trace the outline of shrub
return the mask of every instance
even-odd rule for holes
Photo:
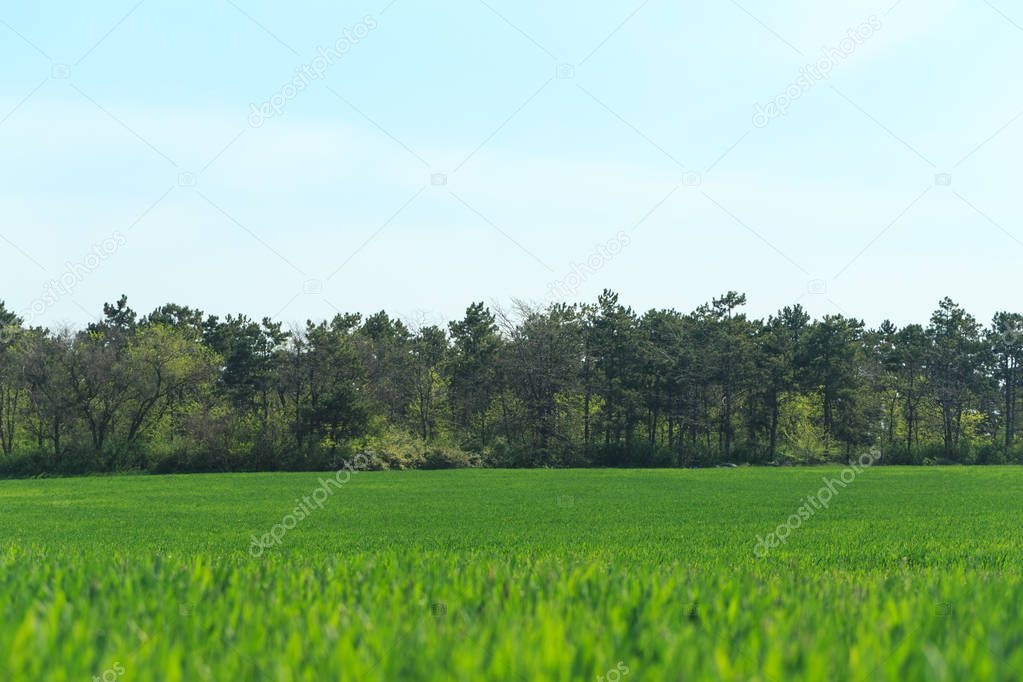
[[[372,452],[374,463],[382,469],[444,469],[459,468],[482,465],[479,456],[469,454],[457,447],[446,443],[426,443],[409,433],[395,429],[388,429],[379,436],[370,440],[367,449]]]

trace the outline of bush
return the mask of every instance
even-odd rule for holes
[[[481,466],[480,458],[475,455],[471,455],[458,448],[447,445],[428,445],[425,450],[422,468],[427,469],[449,469]]]
[[[1005,451],[1003,446],[994,444],[983,444],[983,445],[972,447],[968,459],[964,460],[969,463],[982,464],[1001,464],[1005,463]]]
[[[426,443],[411,434],[395,429],[389,429],[378,437],[370,440],[367,448],[373,455],[374,462],[382,469],[444,469],[461,468],[482,465],[479,457],[468,453],[453,445],[441,443]]]

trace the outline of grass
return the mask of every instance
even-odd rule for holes
[[[868,469],[762,560],[752,554],[757,536],[769,534],[840,469],[359,472],[257,559],[249,547],[318,486],[318,474],[250,474],[0,481],[0,680],[309,680],[763,680],[1023,680],[1023,468]]]

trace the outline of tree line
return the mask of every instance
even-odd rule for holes
[[[844,460],[868,447],[880,447],[884,464],[1021,462],[1023,447],[1016,442],[1019,369],[1023,354],[1023,315],[1000,311],[986,328],[952,300],[943,298],[927,324],[865,326],[862,321],[837,314],[814,320],[797,304],[764,319],[751,319],[741,312],[746,297],[732,291],[686,314],[672,309],[639,313],[620,303],[617,293],[605,290],[595,303],[533,306],[518,302],[508,311],[473,303],[460,321],[414,328],[385,314],[341,314],[291,330],[268,318],[257,321],[243,315],[216,316],[171,303],[140,317],[124,298],[104,305],[102,318],[79,332],[30,327],[0,302],[0,473],[7,475],[126,470],[157,471],[305,470],[332,468],[355,452],[373,452],[376,467],[393,468],[480,466],[706,466],[723,463],[809,463]]]

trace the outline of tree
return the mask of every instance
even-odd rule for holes
[[[139,330],[130,343],[123,368],[117,368],[127,379],[124,437],[126,443],[132,444],[167,416],[197,398],[200,391],[214,379],[219,359],[215,353],[181,330],[164,324],[151,324]]]
[[[161,325],[175,329],[188,340],[198,342],[203,340],[206,328],[203,311],[185,306],[169,303],[159,307],[142,319],[140,325],[149,327],[157,325]]]
[[[618,294],[605,289],[598,299],[597,306],[591,311],[589,349],[593,358],[594,384],[601,403],[601,421],[603,426],[605,447],[631,444],[634,426],[636,422],[641,399],[637,389],[641,384],[634,370],[637,360],[635,337],[637,326],[636,316],[632,309],[620,305]]]
[[[12,311],[8,310],[3,301],[0,301],[0,452],[8,456],[13,452],[20,399],[22,395],[22,388],[19,378],[21,362],[18,357],[22,344],[22,319]]]
[[[761,389],[768,413],[768,455],[773,459],[777,453],[779,416],[785,396],[798,390],[800,379],[800,368],[798,363],[809,323],[810,317],[800,305],[782,308],[777,316],[771,316],[762,328],[759,337],[760,352],[757,356],[763,378]]]
[[[683,424],[684,380],[680,369],[685,353],[685,320],[681,314],[673,310],[650,310],[639,319],[637,327],[637,370],[642,378],[641,385],[642,399],[646,413],[645,417],[648,443],[666,442],[669,449],[676,445],[678,427]]]
[[[235,406],[257,415],[265,426],[269,421],[274,404],[274,397],[278,385],[274,378],[278,376],[282,362],[282,353],[290,335],[283,331],[281,325],[266,318],[260,323],[243,316],[229,316],[222,322],[216,317],[209,317],[204,324],[204,343],[215,351],[221,359],[220,382],[225,393]]]
[[[801,361],[808,386],[818,393],[821,403],[825,455],[830,451],[831,440],[839,426],[845,436],[851,435],[857,373],[856,359],[863,330],[863,322],[838,315],[828,315],[810,326],[805,336]]]
[[[449,376],[449,391],[456,422],[465,433],[472,434],[470,441],[478,439],[479,448],[486,447],[488,428],[487,416],[492,400],[498,392],[495,361],[501,346],[494,315],[480,302],[468,306],[464,319],[448,324],[453,344],[450,361],[447,365]]]
[[[22,356],[22,375],[28,400],[27,417],[36,447],[41,451],[48,441],[55,462],[59,465],[66,450],[66,437],[70,434],[77,410],[75,403],[68,362],[74,338],[68,331],[55,334],[42,330],[32,330],[25,333],[25,351]]]
[[[1018,399],[1017,390],[1020,380],[1020,366],[1023,361],[1023,314],[1000,312],[995,315],[990,329],[986,335],[993,354],[995,365],[994,378],[1001,388],[1004,432],[1003,444],[1006,452],[1012,447],[1014,440]]]
[[[894,336],[891,348],[885,362],[887,369],[894,375],[896,389],[902,400],[902,412],[906,425],[906,443],[907,453],[912,457],[918,437],[919,425],[921,418],[920,407],[929,390],[927,364],[930,353],[930,340],[922,325],[910,324],[898,331]]]
[[[436,326],[428,326],[419,330],[412,342],[411,346],[415,391],[415,408],[420,436],[426,442],[433,440],[437,431],[437,419],[438,387],[442,385],[442,364],[448,350],[447,339],[444,330]]]
[[[927,333],[930,344],[928,362],[929,378],[941,411],[945,457],[956,459],[959,454],[962,418],[970,398],[979,389],[981,381],[980,373],[983,366],[983,349],[976,320],[947,296],[941,300],[938,308],[932,315]]]
[[[385,414],[389,421],[397,425],[403,425],[408,416],[410,406],[415,399],[416,389],[413,377],[413,360],[411,352],[411,335],[406,326],[399,320],[393,320],[382,311],[367,318],[359,331],[359,337],[363,364],[367,373],[367,389],[379,412]]]
[[[307,323],[304,333],[295,339],[295,358],[291,383],[295,404],[295,416],[293,430],[301,452],[324,444],[333,453],[338,447],[366,434],[371,413],[365,391],[366,373],[360,357],[356,335],[361,318],[358,314],[338,315],[328,323]]]
[[[510,377],[509,386],[524,407],[531,448],[537,461],[550,461],[555,458],[551,450],[554,441],[563,451],[568,443],[568,435],[559,432],[561,417],[558,398],[576,390],[580,374],[579,364],[583,353],[580,321],[575,308],[564,304],[555,304],[540,312],[520,303],[519,312],[522,319],[514,328],[506,346],[507,367]]]
[[[747,386],[752,367],[752,330],[745,316],[736,314],[735,310],[746,303],[746,296],[735,292],[729,292],[723,296],[713,300],[710,307],[703,306],[702,313],[710,322],[714,332],[706,350],[712,357],[715,370],[712,376],[720,391],[721,396],[718,423],[719,442],[723,454],[726,458],[730,456],[735,435],[734,414]]]
[[[593,303],[537,307],[517,302],[509,314],[474,302],[459,321],[413,330],[383,311],[367,317],[344,313],[288,333],[279,322],[240,315],[208,316],[198,309],[167,302],[146,315],[136,314],[124,296],[104,305],[101,318],[80,332],[23,329],[21,320],[0,302],[0,306],[0,474],[33,466],[42,471],[314,468],[333,466],[341,455],[359,446],[395,453],[395,465],[472,461],[528,465],[710,464],[722,460],[754,462],[800,455],[808,459],[850,457],[855,449],[877,444],[903,461],[916,461],[927,448],[943,450],[946,460],[1015,460],[1023,338],[1023,315],[998,312],[987,331],[950,299],[943,299],[927,326],[884,323],[867,331],[862,321],[834,314],[813,321],[798,304],[763,320],[744,315],[745,295],[731,291],[688,313],[662,308],[638,315],[607,289]]]

